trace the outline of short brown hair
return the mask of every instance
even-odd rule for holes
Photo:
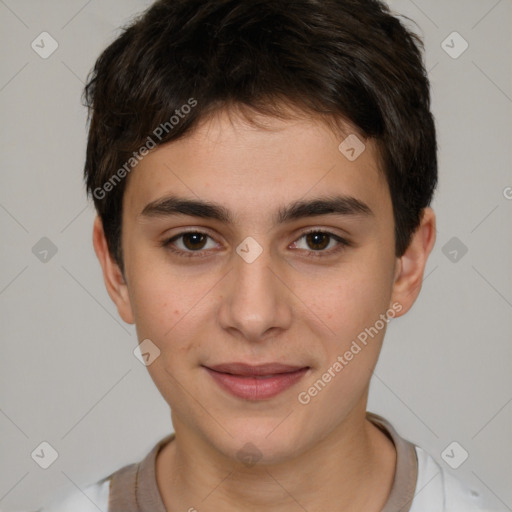
[[[396,256],[402,255],[420,221],[421,211],[430,204],[437,181],[437,155],[435,125],[430,109],[429,83],[422,60],[420,39],[394,16],[382,1],[372,0],[159,0],[123,30],[121,35],[103,51],[90,74],[84,93],[90,121],[84,176],[88,194],[93,196],[95,207],[102,220],[110,252],[123,271],[121,244],[122,200],[126,182],[124,178],[151,138],[153,146],[176,140],[189,132],[202,120],[221,109],[234,107],[267,115],[284,117],[283,104],[291,105],[304,113],[348,122],[364,137],[375,139],[392,200],[395,222]],[[160,138],[153,135],[160,126]]]

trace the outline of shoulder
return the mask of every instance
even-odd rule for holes
[[[437,463],[431,455],[419,447],[415,446],[418,462],[418,476],[414,501],[409,512],[429,512],[434,509],[439,511],[448,512],[502,512],[506,510],[504,507],[498,508],[495,501],[491,501],[490,496],[485,494],[482,490],[463,482]]]
[[[86,487],[83,490],[77,489],[63,497],[56,500],[46,507],[37,512],[98,512],[98,510],[107,511],[109,502],[110,480],[107,478]]]

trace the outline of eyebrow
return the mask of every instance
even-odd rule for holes
[[[349,216],[373,216],[373,212],[367,204],[351,196],[341,195],[317,198],[310,200],[299,200],[278,209],[274,221],[276,225],[304,218],[331,214]],[[213,219],[228,224],[234,224],[234,218],[230,211],[221,204],[201,200],[191,199],[174,196],[168,196],[154,201],[147,204],[140,214],[141,218],[164,217],[180,215],[186,215],[208,219]]]

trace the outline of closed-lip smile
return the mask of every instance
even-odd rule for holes
[[[310,368],[306,366],[289,365],[273,362],[254,365],[238,362],[234,362],[203,366],[216,383],[224,390],[239,398],[255,401],[269,399],[279,394],[292,386],[301,379]]]

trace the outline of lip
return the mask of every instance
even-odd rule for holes
[[[264,400],[272,398],[276,396],[292,386],[300,380],[306,373],[309,369],[309,367],[286,365],[279,363],[266,363],[258,365],[252,365],[236,362],[238,363],[227,363],[211,366],[204,366],[205,369],[213,379],[222,389],[239,398],[254,401]]]

